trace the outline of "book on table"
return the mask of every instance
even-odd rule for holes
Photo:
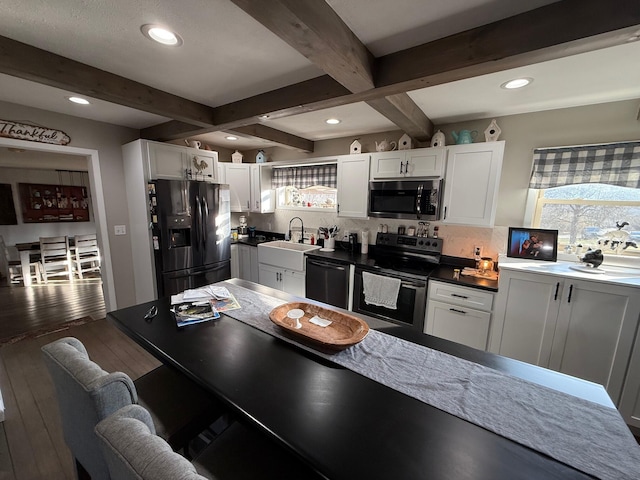
[[[212,301],[195,301],[193,302],[184,302],[174,305],[172,309],[176,322],[179,327],[212,320],[220,317],[220,314],[214,306]]]

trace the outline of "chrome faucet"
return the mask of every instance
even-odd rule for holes
[[[299,243],[304,243],[304,227],[303,220],[299,217],[294,217],[290,220],[289,225],[288,238],[292,240],[292,234],[291,227],[293,220],[297,219],[300,220],[301,226],[301,235],[299,241]]]

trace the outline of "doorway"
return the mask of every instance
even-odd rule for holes
[[[103,292],[106,311],[115,310],[117,306],[109,240],[108,235],[108,228],[106,218],[106,211],[99,156],[97,150],[74,147],[33,142],[0,137],[0,147],[12,148],[77,156],[85,158],[87,163],[90,190],[92,195],[92,211],[99,243],[103,259],[101,271]]]

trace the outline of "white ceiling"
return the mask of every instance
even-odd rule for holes
[[[300,54],[227,0],[191,0],[187,2],[152,0],[88,2],[84,0],[3,0],[0,4],[0,31],[2,35],[210,106],[221,105],[321,75],[321,71]],[[621,46],[428,88],[408,93],[434,124],[630,99],[640,98],[640,41]],[[550,3],[546,0],[515,2],[507,0],[326,0],[375,56],[391,53]],[[0,74],[0,100],[135,128],[143,128],[164,122],[169,119],[94,99],[89,107],[82,107],[69,103],[64,97],[72,93]],[[356,104],[296,116],[264,121],[266,125],[312,140],[336,138],[397,129],[390,121],[365,104]],[[139,28],[146,23],[165,24],[181,34],[185,42],[181,48],[162,47],[144,38]],[[210,144],[239,149],[262,148],[275,144],[244,136],[235,142],[226,141],[223,131],[202,137]],[[503,82],[520,75],[535,78],[533,84],[523,90],[509,91],[499,88]],[[326,125],[323,120],[333,116],[343,120],[339,126]]]

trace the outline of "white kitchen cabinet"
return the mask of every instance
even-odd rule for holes
[[[205,181],[211,183],[219,183],[218,172],[218,154],[214,151],[203,150],[191,148],[186,148],[186,166],[187,178],[191,180]]]
[[[239,248],[238,244],[232,244],[230,247],[230,262],[231,278],[240,278],[239,263]]]
[[[271,166],[260,164],[250,164],[250,211],[257,213],[271,213],[275,212],[275,205],[276,199],[275,190],[272,189],[272,183],[271,174],[272,170]]]
[[[369,187],[368,183],[370,162],[370,158],[368,154],[341,156],[338,159],[337,170],[337,199],[338,207],[337,209],[338,217],[357,218],[367,218],[368,196]]]
[[[505,141],[457,145],[446,147],[447,155],[442,215],[444,224],[457,224],[484,227],[493,227],[498,196],[498,191],[503,159]]]
[[[429,280],[428,297],[424,331],[425,333],[483,350],[487,349],[494,296],[493,292],[431,280]]]
[[[257,283],[259,282],[258,261],[258,254],[257,247],[248,245],[238,244],[238,248],[239,278]]]
[[[377,180],[391,178],[418,177],[442,177],[444,173],[446,149],[442,148],[423,148],[425,149],[403,150],[371,153],[371,180]]]
[[[147,158],[150,175],[150,179],[176,179],[181,180],[186,178],[186,163],[187,159],[185,147],[181,147],[177,145],[153,142],[145,142],[148,150],[148,156]]]
[[[630,426],[640,429],[640,339],[636,339],[625,380],[620,402],[619,406],[619,410],[625,421]]]
[[[250,210],[250,165],[246,164],[224,163],[224,183],[229,185],[231,204],[231,212],[246,212]]]
[[[503,269],[500,276],[496,308],[491,334],[490,351],[548,368],[604,385],[613,401],[618,405],[640,314],[640,292],[635,288],[585,280],[579,280],[559,275],[511,271]]]
[[[143,141],[147,150],[147,156],[149,179],[161,179],[180,180],[189,179],[213,182],[217,182],[217,152],[194,149],[178,145],[148,141]]]
[[[305,297],[305,273],[292,270],[284,269],[270,265],[259,263],[259,282],[260,284],[298,296]]]

